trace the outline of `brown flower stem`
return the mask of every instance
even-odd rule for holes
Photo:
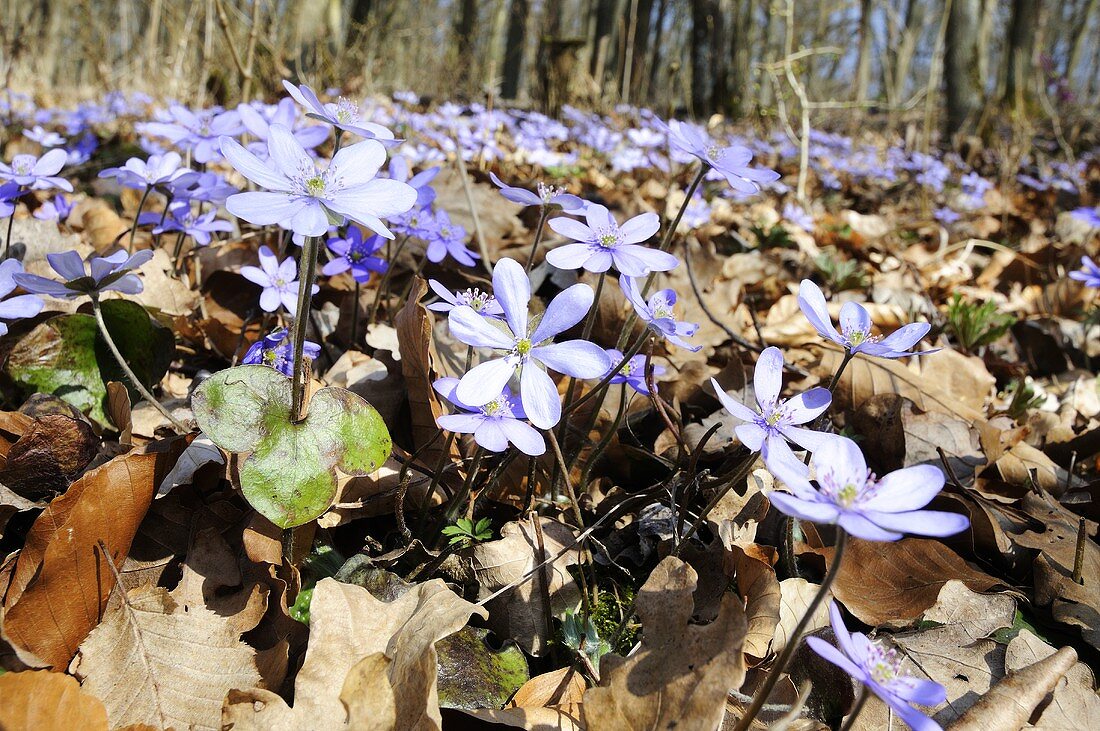
[[[164,416],[180,434],[186,434],[191,431],[172,415],[170,411],[153,396],[129,366],[110,334],[102,314],[102,310],[97,295],[92,295],[91,300],[95,319],[101,333],[110,351],[128,379],[141,396],[153,406]]]
[[[4,251],[2,259],[7,260],[10,256],[11,241],[13,233],[13,226],[15,214],[14,209],[12,213],[8,218],[7,229],[7,233],[5,238]]]
[[[541,208],[540,215],[535,238],[529,254],[528,260],[525,268],[525,272],[530,272],[539,246],[543,238],[545,225],[549,212],[549,208],[548,204],[544,204]]]
[[[854,726],[856,720],[863,709],[870,695],[866,685],[862,685],[858,698],[851,711],[847,717],[840,731],[850,731]]]
[[[147,200],[153,188],[149,185],[147,185],[140,200],[138,208],[135,214],[133,226],[130,231],[128,246],[128,253],[132,255],[134,252],[134,247],[136,232],[139,224],[138,221]]]
[[[761,687],[757,690],[749,707],[734,728],[734,731],[747,731],[767,700],[791,659],[810,620],[828,593],[837,576],[843,557],[847,541],[847,533],[838,526],[837,537],[833,559],[821,585],[801,618],[791,634],[787,642]]]
[[[308,378],[308,367],[304,357],[304,347],[308,326],[313,284],[316,277],[316,268],[319,242],[320,238],[311,236],[304,239],[299,266],[299,290],[294,322],[292,386],[292,403],[290,417],[293,422],[299,422],[305,419],[305,395]]]

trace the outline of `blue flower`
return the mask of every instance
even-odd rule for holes
[[[702,346],[690,344],[682,338],[694,336],[698,329],[698,324],[675,321],[674,309],[677,299],[676,293],[671,289],[660,290],[651,296],[648,301],[643,298],[634,278],[624,275],[619,278],[620,287],[640,319],[644,321],[649,329],[663,337],[670,342],[693,352],[699,351]]]
[[[1082,267],[1080,270],[1073,271],[1068,274],[1071,279],[1083,282],[1086,286],[1094,288],[1100,288],[1100,269],[1092,258],[1086,255],[1082,257],[1081,263]]]
[[[350,226],[345,237],[330,237],[325,244],[337,257],[323,266],[322,273],[327,276],[333,276],[350,270],[355,281],[363,283],[368,281],[372,272],[385,272],[388,266],[386,260],[375,255],[384,245],[385,239],[376,234],[364,239],[362,231],[354,226]]]
[[[810,280],[803,280],[800,286],[798,300],[802,312],[821,336],[840,345],[852,354],[861,353],[866,355],[892,359],[912,355],[925,355],[937,352],[939,348],[925,351],[909,351],[913,346],[927,334],[931,326],[926,323],[911,323],[903,326],[887,337],[880,338],[871,334],[872,325],[870,315],[864,307],[854,302],[847,302],[841,307],[840,317],[841,333],[833,326],[826,301],[819,287]]]
[[[546,254],[546,260],[555,267],[566,270],[582,268],[591,272],[605,272],[613,267],[623,274],[632,277],[643,276],[653,272],[669,271],[678,265],[679,260],[670,253],[638,245],[654,236],[659,228],[659,217],[651,211],[632,218],[619,226],[605,206],[590,203],[585,213],[586,223],[565,217],[550,219],[548,223],[552,230],[578,242],[557,247]]]
[[[472,433],[476,443],[489,451],[503,452],[510,443],[529,456],[541,456],[545,451],[544,438],[538,431],[524,421],[526,417],[519,397],[514,395],[506,386],[497,397],[478,407],[470,406],[462,402],[456,394],[460,379],[448,377],[439,379],[432,385],[438,393],[460,409],[462,413],[438,416],[436,422],[441,428],[457,433]]]
[[[240,362],[244,365],[256,364],[269,366],[276,369],[288,377],[292,375],[293,367],[293,346],[289,334],[285,328],[278,328],[260,340],[252,344]],[[316,358],[320,353],[320,345],[307,340],[303,346],[304,357],[311,360]]]
[[[145,250],[128,257],[126,250],[121,250],[108,257],[93,257],[86,270],[85,263],[74,249],[66,252],[48,254],[47,259],[52,268],[62,277],[62,282],[33,274],[19,272],[12,275],[15,282],[30,292],[62,299],[72,299],[82,295],[95,295],[107,291],[117,291],[127,294],[137,294],[143,291],[143,283],[132,270],[139,268],[153,257],[153,251]]]

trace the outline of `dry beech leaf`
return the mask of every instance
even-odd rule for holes
[[[1083,662],[1077,662],[1056,685],[1051,692],[1048,702],[1040,702],[1041,711],[1033,724],[1035,728],[1051,731],[1073,728],[1100,728],[1100,698],[1096,691],[1096,680],[1092,669]],[[1056,650],[1026,629],[1022,629],[1018,635],[1011,640],[1007,648],[1005,662],[1007,671],[1019,671],[1055,654]]]
[[[38,670],[37,671],[11,672],[0,675],[0,728],[4,731],[71,731],[76,728],[85,731],[108,731],[108,717],[102,703],[92,695],[83,691],[75,679],[62,673]]]
[[[65,490],[71,482],[97,454],[100,440],[87,422],[59,414],[48,414],[36,418],[33,424],[8,450],[5,463],[0,472],[0,481],[17,493],[31,500],[45,499]]]
[[[986,403],[992,395],[996,380],[989,372],[983,360],[976,356],[968,356],[952,349],[948,348],[921,359],[921,376],[929,382],[935,384],[973,410],[984,411]]]
[[[471,614],[486,615],[485,611],[453,594],[440,579],[418,584],[392,602],[382,602],[371,595],[365,588],[326,579],[316,584],[310,606],[310,638],[304,662],[296,678],[293,709],[277,694],[258,688],[231,691],[222,708],[222,723],[238,731],[285,731],[375,728],[365,718],[385,718],[392,713],[397,725],[392,727],[417,731],[440,728],[441,721],[436,692],[437,663],[434,642],[462,628]],[[340,697],[345,688],[350,695],[358,688],[370,689],[375,696],[356,700],[347,707]],[[354,670],[365,658],[370,661]]]
[[[584,693],[582,706],[586,728],[590,731],[606,731],[622,729],[715,729],[723,721],[728,690],[740,687],[746,673],[741,648],[746,632],[746,621],[738,599],[732,595],[724,596],[716,621],[704,626],[690,625],[693,609],[692,595],[697,583],[697,575],[690,566],[672,556],[660,562],[636,596],[636,611],[642,622],[643,636],[640,647],[628,658],[608,653],[600,662],[601,685]]]
[[[585,680],[574,667],[565,667],[532,678],[523,685],[503,709],[477,709],[464,712],[480,719],[515,728],[521,728],[530,731],[585,731],[581,718],[581,701],[586,688]]]
[[[1012,625],[1016,609],[1016,600],[1010,596],[1002,594],[987,595],[973,592],[961,581],[951,580],[942,585],[935,604],[923,613],[923,620],[951,628],[961,634],[963,644],[969,644],[988,637],[997,630]]]
[[[83,688],[102,700],[113,728],[132,723],[146,723],[158,728],[220,729],[220,711],[223,698],[230,689],[254,686],[262,681],[255,660],[255,650],[244,644],[230,619],[218,615],[201,605],[184,607],[175,601],[164,588],[147,586],[130,591],[124,601],[86,638],[69,670],[82,682]]]
[[[953,731],[985,731],[989,729],[1019,729],[1024,727],[1038,705],[1050,693],[1077,662],[1077,653],[1070,647],[1064,647],[1055,653],[1015,672],[1011,672],[973,705],[951,727]],[[1073,724],[1079,728],[1089,728],[1089,726]]]
[[[173,275],[174,264],[165,249],[155,249],[153,257],[138,269],[145,283],[144,289],[138,295],[126,295],[131,299],[136,300],[144,306],[167,316],[189,317],[198,307],[201,297],[199,291],[191,288],[185,280]]]
[[[795,627],[808,608],[820,586],[799,578],[788,578],[779,583],[781,598],[779,609],[779,621],[775,629],[775,636],[771,648],[772,652],[779,652],[786,646]],[[829,594],[818,607],[804,630],[808,634],[829,625],[828,604]]]
[[[572,548],[531,578],[488,604],[490,626],[499,636],[514,639],[521,648],[535,656],[541,655],[546,645],[545,617],[548,611],[544,604],[544,596],[550,596],[549,614],[556,615],[573,606],[579,599],[579,590],[567,567],[580,562],[580,548]],[[471,551],[472,564],[478,583],[480,598],[484,598],[522,578],[539,563],[562,552],[575,543],[574,531],[568,526],[548,518],[539,518],[542,531],[543,553],[540,559],[534,525],[530,520],[510,522],[501,529],[501,539],[478,544]]]
[[[772,646],[781,619],[783,598],[783,590],[772,566],[756,557],[748,555],[742,547],[734,545],[727,549],[727,569],[731,569],[736,581],[737,591],[743,601],[747,624],[747,630],[742,650],[747,655],[760,660],[781,648]]]
[[[997,579],[969,567],[961,558],[942,543],[928,539],[906,538],[896,542],[875,542],[852,538],[833,588],[836,598],[861,621],[872,626],[904,626],[935,604],[943,585],[953,579],[961,581],[973,591],[986,591],[1000,583]]]
[[[428,288],[423,279],[416,277],[407,301],[394,318],[401,357],[401,368],[405,380],[412,423],[413,444],[420,447],[437,436],[436,417],[447,413],[432,386],[432,382],[435,372],[431,355],[432,331],[432,316],[424,305],[420,303]],[[446,442],[437,440],[436,444],[426,450],[421,457],[427,464],[435,464]],[[453,448],[452,453],[459,456]]]
[[[80,644],[97,623],[115,583],[113,575],[100,551],[99,542],[105,544],[116,567],[123,564],[136,532],[149,507],[158,482],[169,471],[188,440],[174,439],[158,443],[156,451],[132,452],[115,458],[83,476],[48,506],[33,524],[17,562],[5,601],[4,632],[9,640],[56,668],[66,667]]]

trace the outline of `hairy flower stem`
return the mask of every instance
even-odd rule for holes
[[[169,208],[172,202],[172,195],[167,193],[165,204],[160,218],[156,228],[162,227],[167,216]],[[159,248],[160,240],[162,234],[155,234],[154,236],[153,249]],[[201,213],[201,203],[200,205],[200,215]]]
[[[604,433],[589,456],[582,473],[579,483],[582,490],[587,487],[592,469],[602,456],[619,430],[626,412],[629,401],[627,393],[628,389],[627,383],[622,383],[620,387],[620,401],[615,418],[612,424]]]
[[[847,533],[841,528],[837,527],[837,537],[832,562],[818,590],[790,636],[787,642],[761,687],[756,691],[752,703],[734,728],[734,731],[747,731],[767,700],[783,673],[800,642],[802,636],[810,620],[815,614],[835,580],[841,565],[847,542]]]
[[[854,353],[850,350],[846,349],[845,354],[841,363],[831,380],[828,387],[830,394],[834,393],[841,377],[849,363],[854,357]]]
[[[561,471],[566,489],[566,493],[570,501],[574,516],[577,522],[577,527],[584,529],[584,523],[577,496],[572,483],[569,477],[569,472],[562,453],[560,445],[552,429],[546,429],[547,438],[548,437],[558,465]]]
[[[320,239],[316,237],[306,237],[303,243],[299,267],[299,290],[294,323],[293,347],[292,402],[290,417],[292,422],[299,422],[305,419],[305,395],[308,378],[308,370],[304,355],[304,346],[307,334],[313,286],[316,275],[316,266]]]
[[[334,141],[333,156],[340,150],[344,130],[336,128]]]
[[[134,217],[134,223],[130,230],[128,246],[128,253],[132,255],[134,251],[135,238],[139,219],[145,204],[154,187],[147,185],[139,202],[139,205]]]
[[[359,321],[360,297],[361,285],[359,281],[355,279],[352,307],[352,316],[350,340],[350,347],[357,350],[358,340],[357,341]]]
[[[455,432],[450,432],[432,472],[432,478],[426,491],[424,501],[424,507],[418,520],[417,533],[423,537],[428,514],[436,490],[440,483],[441,478],[450,457],[452,446],[456,437]]]
[[[574,402],[568,407],[563,409],[563,418],[593,398],[603,395],[611,381],[629,362],[632,358],[640,352],[649,335],[648,330],[628,349],[619,363],[613,366],[607,375],[590,391]],[[597,407],[598,414],[598,406],[602,404],[602,397]]]
[[[171,414],[169,410],[154,397],[131,369],[110,334],[104,319],[98,296],[92,295],[91,299],[94,315],[101,334],[109,349],[126,376],[140,395],[161,413],[172,425],[178,433],[185,434],[191,431]]]
[[[870,695],[866,685],[861,685],[860,693],[851,711],[848,715],[840,731],[850,731],[854,728],[855,722],[863,709]]]
[[[540,210],[540,215],[534,242],[530,251],[527,263],[524,271],[529,273],[533,265],[537,251],[544,234],[545,223],[547,219],[549,211],[549,206],[545,203]]]
[[[600,297],[606,280],[606,272],[600,272],[594,294],[593,303],[586,319],[580,340],[589,341],[598,310]],[[563,406],[563,417],[559,426],[557,437],[561,442],[565,441],[568,420],[564,416],[568,412],[575,396],[577,381],[576,377],[570,377]]]
[[[389,283],[398,258],[410,236],[407,234],[398,242],[389,261],[387,268],[376,290],[374,300],[367,321],[368,326],[374,322],[381,301],[388,293]]]
[[[691,537],[700,529],[710,513],[727,493],[747,477],[756,461],[758,453],[754,452],[748,455],[728,482],[716,491],[714,495],[680,539],[680,542],[673,554],[678,555]]]
[[[173,262],[173,276],[178,276],[182,270],[182,262],[183,258],[182,254],[183,244],[186,237],[186,233],[181,231],[177,237],[173,250],[172,258]]]
[[[486,451],[483,447],[478,446],[473,457],[461,490],[453,496],[449,502],[442,520],[442,525],[447,525],[453,523],[470,494],[475,479]]]
[[[14,210],[8,219],[7,228],[7,233],[5,238],[4,251],[2,258],[2,260],[7,260],[10,256],[11,241],[12,237],[14,218],[15,214]]]

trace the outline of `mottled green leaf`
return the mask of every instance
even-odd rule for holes
[[[500,708],[531,677],[524,653],[511,641],[499,650],[494,650],[487,643],[489,630],[467,626],[455,633],[435,643],[439,665],[437,681],[440,707],[461,709]]]
[[[359,396],[340,388],[322,388],[312,397],[307,418],[297,424],[290,420],[291,380],[274,369],[256,364],[226,369],[207,379],[195,392],[191,404],[200,429],[218,446],[230,452],[249,452],[240,467],[241,486],[246,498],[259,512],[281,528],[303,525],[329,509],[337,488],[337,470],[352,476],[366,475],[379,468],[391,450],[390,436],[378,412]]]
[[[98,330],[94,317],[87,314],[75,313],[56,316],[40,324],[15,345],[9,357],[6,368],[9,375],[27,394],[38,392],[53,394],[63,399],[101,424],[110,424],[105,411],[106,383],[110,381],[129,383]],[[104,320],[116,344],[137,376],[149,387],[159,382],[169,367],[174,351],[174,337],[171,331],[152,320],[142,306],[132,301],[119,299],[102,302]],[[139,395],[130,386],[132,399],[136,401]]]

